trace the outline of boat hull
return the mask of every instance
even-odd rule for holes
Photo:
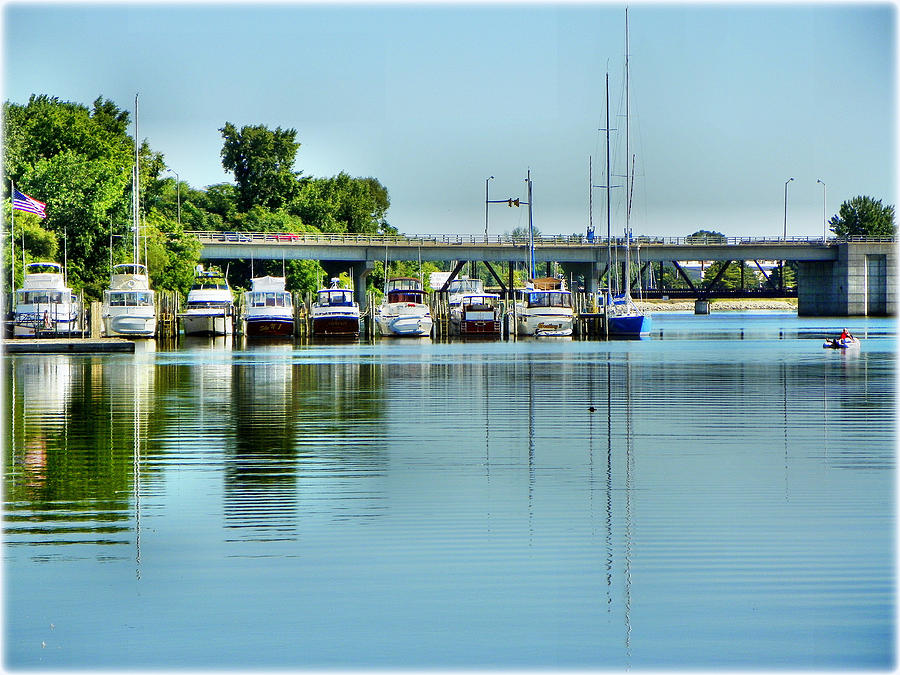
[[[215,314],[195,314],[189,313],[182,315],[182,324],[185,335],[210,336],[225,336],[233,334],[233,325],[232,316],[223,312]]]
[[[293,321],[290,319],[268,317],[257,319],[246,319],[245,334],[249,337],[290,337],[293,333]]]
[[[644,315],[625,315],[623,316],[613,316],[609,317],[609,335],[613,336],[632,337],[639,337],[649,335],[651,328],[651,317]]]
[[[428,337],[431,333],[433,322],[430,316],[404,315],[406,316],[380,316],[376,318],[376,323],[379,329],[380,334],[385,337]]]
[[[518,314],[517,319],[517,334],[524,336],[547,337],[562,337],[571,336],[573,331],[573,319],[572,315],[558,314],[539,315],[529,314]]]
[[[312,333],[316,336],[351,336],[358,335],[360,331],[359,318],[356,316],[325,316],[321,317],[313,317],[312,322]]]
[[[104,317],[104,329],[107,337],[150,338],[154,337],[156,333],[156,325],[157,321],[155,316],[145,316],[129,314],[122,314],[120,315],[108,315]]]
[[[823,344],[823,348],[841,349],[845,350],[860,346],[860,340],[853,338],[855,339],[840,339],[828,340]]]

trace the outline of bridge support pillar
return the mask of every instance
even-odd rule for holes
[[[837,245],[838,255],[836,261],[799,261],[798,285],[798,316],[883,316],[896,314],[897,268],[897,258],[894,243],[883,243],[851,242]]]
[[[599,277],[604,268],[597,262],[589,262],[587,263],[570,263],[566,265],[566,268],[571,271],[573,275],[583,275],[585,282],[585,292],[594,295],[598,294],[599,288]]]
[[[366,291],[367,285],[367,277],[369,273],[374,267],[374,261],[358,261],[352,263],[351,267],[355,299],[359,305],[361,313],[366,311],[367,297]]]

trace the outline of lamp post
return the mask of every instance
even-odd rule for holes
[[[179,228],[180,230],[181,222],[180,195],[180,183],[179,174],[173,169],[167,167],[166,170],[175,174],[176,179],[177,197],[177,216]]]
[[[786,233],[787,211],[787,206],[788,184],[794,180],[793,176],[785,182],[784,195],[784,231],[783,238],[786,242]]]
[[[485,182],[485,243],[487,243],[488,233],[488,215],[489,193],[489,181],[495,177],[490,175]]]
[[[826,198],[827,188],[825,182],[817,178],[817,183],[822,184],[823,188],[823,245],[827,240],[827,215]]]

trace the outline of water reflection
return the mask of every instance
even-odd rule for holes
[[[35,559],[60,554],[60,550],[47,547],[98,544],[114,547],[97,554],[102,557],[125,555],[112,553],[118,545],[133,544],[137,517],[133,500],[139,492],[139,463],[148,430],[150,402],[154,389],[154,371],[148,362],[138,358],[110,359],[61,355],[50,358],[7,358],[7,408],[10,412],[6,462],[6,535],[8,544],[36,546]]]

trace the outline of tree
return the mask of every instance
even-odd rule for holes
[[[744,288],[758,288],[760,284],[759,278],[756,271],[748,264],[744,262],[731,261],[717,284],[718,288],[730,290],[741,289],[741,271],[742,265],[744,270]],[[715,279],[719,272],[727,261],[713,261],[706,269],[704,273],[702,286],[707,289],[714,278]]]
[[[337,176],[327,178],[307,179],[303,181],[298,195],[290,206],[290,210],[301,217],[304,221],[324,232],[370,234],[387,233],[385,216],[390,204],[387,190],[376,178],[354,178],[341,171]]]
[[[894,236],[896,232],[894,221],[894,205],[883,206],[882,201],[866,196],[858,196],[850,200],[844,202],[841,206],[838,213],[830,219],[829,223],[833,232],[839,237],[866,236]]]
[[[686,241],[689,243],[726,243],[727,239],[724,234],[716,231],[710,231],[701,229],[686,237]]]
[[[221,153],[223,169],[234,174],[237,186],[239,210],[245,212],[255,205],[277,210],[290,202],[299,191],[298,174],[293,171],[293,166],[300,143],[295,141],[296,130],[276,128],[273,132],[263,125],[241,127],[240,132],[229,121],[219,130],[223,135],[224,143]]]

